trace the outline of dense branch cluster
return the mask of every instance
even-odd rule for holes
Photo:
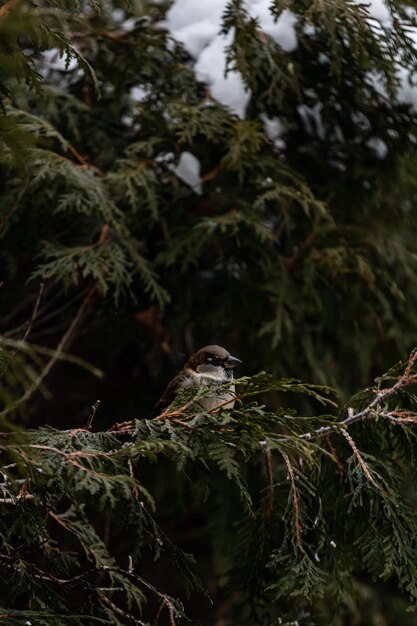
[[[345,576],[354,568],[349,537],[337,538],[339,520],[334,519],[334,498],[343,503],[342,517],[349,510],[352,520],[342,531],[355,538],[359,555],[368,529],[362,528],[364,508],[370,517],[373,536],[370,554],[362,557],[370,571],[398,576],[413,598],[417,596],[414,580],[413,544],[417,518],[403,501],[399,510],[404,458],[384,464],[373,453],[368,442],[403,439],[411,459],[417,415],[413,409],[414,397],[408,392],[416,380],[416,352],[401,371],[379,379],[378,389],[369,389],[359,403],[355,400],[326,426],[319,424],[328,417],[302,417],[284,408],[272,412],[250,399],[275,391],[313,394],[321,402],[334,404],[324,389],[316,389],[288,379],[273,381],[265,374],[237,380],[240,409],[201,411],[193,390],[186,391],[158,420],[140,420],[112,426],[106,434],[90,430],[98,402],[92,407],[86,428],[59,431],[47,428],[4,435],[1,447],[3,458],[0,505],[8,507],[4,519],[15,520],[3,534],[3,547],[0,557],[5,575],[14,582],[13,593],[17,599],[36,591],[37,602],[56,610],[44,615],[44,623],[64,616],[73,593],[95,604],[95,611],[123,622],[146,623],[134,616],[148,596],[160,599],[155,615],[166,606],[172,624],[184,614],[182,605],[139,575],[142,551],[147,547],[157,555],[163,550],[177,567],[190,591],[201,587],[187,556],[172,543],[153,518],[155,500],[146,479],[147,463],[164,455],[181,473],[186,466],[200,467],[193,481],[205,483],[211,492],[226,481],[239,493],[242,501],[235,523],[252,528],[234,543],[235,566],[226,574],[242,592],[251,589],[258,603],[265,606],[291,589],[292,594],[314,598],[328,592],[335,555],[344,563]],[[113,560],[111,543],[104,538],[91,511],[121,510],[125,511],[129,537],[129,555],[122,567]],[[253,575],[269,582],[270,591],[257,598],[254,589],[261,583],[259,579],[238,580],[246,558],[256,559]],[[389,550],[375,562],[376,541],[390,537]],[[75,552],[62,549],[74,535],[80,547]],[[387,511],[395,512],[395,523],[390,531],[387,527]],[[258,473],[255,489],[249,468]],[[29,535],[18,545],[24,528]],[[263,456],[266,460],[266,472],[259,463]],[[260,550],[259,533],[266,539]],[[5,613],[16,617],[21,614],[13,610]],[[311,511],[317,516],[312,526]]]

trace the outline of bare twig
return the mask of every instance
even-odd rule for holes
[[[90,167],[88,163],[80,154],[72,144],[68,142],[66,142],[68,148],[74,157],[79,163],[82,167],[86,168]]]
[[[60,316],[65,311],[69,308],[73,306],[78,300],[82,300],[86,295],[89,289],[86,289],[81,292],[79,292],[72,298],[67,298],[62,306],[56,308],[52,308],[54,304],[54,299],[56,299],[56,296],[49,299],[45,304],[43,313],[39,315],[37,325],[41,324],[44,325],[51,320]],[[48,324],[47,330],[41,331],[37,331],[36,336],[41,336],[44,334],[50,334],[51,324]],[[52,325],[52,332],[54,328]]]
[[[164,419],[173,417],[177,417],[180,415],[190,406],[191,402],[188,402],[178,409],[173,411],[166,411],[162,413],[154,418],[156,420]]]
[[[234,403],[238,400],[242,399],[243,396],[244,398],[244,394],[236,394],[232,398],[225,401],[213,408],[206,412],[210,413],[208,414],[213,414],[217,413],[221,409],[232,403]]]
[[[23,309],[27,307],[31,302],[33,298],[33,294],[31,292],[28,296],[18,302],[14,308],[6,314],[0,317],[0,323],[6,327],[10,321]],[[3,333],[6,337],[8,333],[4,332]],[[3,281],[0,285],[3,286]],[[21,326],[18,327],[21,328]]]
[[[174,613],[174,608],[171,602],[166,598],[165,599],[166,605],[167,605],[170,623],[170,626],[175,626]]]
[[[381,489],[372,476],[367,465],[361,455],[353,439],[349,433],[344,429],[342,429],[341,432],[348,442],[353,451],[354,454],[358,461],[359,465],[369,481],[379,490]]]
[[[26,327],[25,332],[22,338],[22,341],[26,341],[27,338],[31,331],[32,326],[37,314],[40,302],[44,292],[45,287],[45,283],[41,283],[39,289],[38,295],[33,309],[32,315]]]
[[[13,7],[17,2],[17,0],[8,0],[3,7],[0,8],[0,17],[1,17],[7,14]]]
[[[304,552],[304,550],[301,539],[301,532],[302,528],[299,519],[299,504],[298,495],[296,487],[295,482],[294,472],[289,459],[285,453],[282,453],[282,455],[286,464],[291,484],[291,489],[293,497],[294,505],[295,520],[296,536],[297,544],[302,552]]]
[[[53,355],[34,382],[25,392],[25,393],[10,406],[3,410],[0,414],[1,417],[9,413],[21,404],[28,400],[39,387],[43,381],[47,376],[71,340],[74,332],[89,305],[95,289],[91,288],[87,293],[78,311],[58,345]]]
[[[156,624],[158,624],[160,615],[164,606],[165,606],[165,601],[163,598],[160,604],[154,620]]]
[[[110,600],[107,596],[103,594],[102,597],[103,601],[116,613],[122,616],[122,617],[131,621],[135,624],[142,626],[146,626],[146,624],[129,613],[123,610]]]
[[[189,429],[193,429],[194,427],[190,424],[182,420],[174,418],[172,418],[171,421],[183,427],[185,427]]]
[[[331,437],[329,434],[326,438],[326,440],[330,449],[332,456],[333,459],[337,466],[338,470],[339,478],[342,479],[344,470],[343,465],[338,457],[335,449],[332,442]]]
[[[134,433],[135,427],[135,420],[131,420],[123,422],[117,423],[110,427],[107,431],[108,433],[118,435],[129,435]]]
[[[90,430],[97,410],[100,404],[100,400],[97,400],[91,407],[90,413],[88,417],[87,423],[85,428],[86,430]]]
[[[165,606],[167,607],[169,616],[170,624],[170,626],[175,626],[174,613],[174,608],[172,604],[165,595],[164,595],[161,603],[158,609],[157,613],[155,617],[155,621],[156,625],[159,621],[159,618],[164,607]]]
[[[130,459],[128,461],[129,473],[131,480],[135,480],[133,465]],[[139,496],[139,490],[137,484],[135,484],[132,490],[132,497],[137,500]],[[133,571],[132,558],[129,556],[129,571]],[[130,566],[131,564],[132,566],[131,568]]]

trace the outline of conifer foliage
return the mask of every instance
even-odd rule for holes
[[[169,3],[155,1],[6,0],[0,7],[0,426],[0,623],[15,625],[166,624],[271,625],[414,624],[417,601],[416,383],[417,277],[414,206],[417,127],[412,98],[403,97],[416,69],[416,14],[411,1],[386,0],[387,21],[377,21],[367,3],[345,0],[271,0],[270,11],[277,20],[292,11],[297,44],[290,52],[266,34],[243,0],[226,1],[221,29],[231,37],[226,53],[229,71],[238,70],[251,97],[242,118],[216,99],[194,73],[192,58],[163,26]],[[204,392],[188,388],[159,417],[150,420],[151,408],[169,377],[168,356],[178,370],[180,354],[213,342],[224,344],[244,360],[244,375],[236,381],[236,407],[204,411],[198,402]],[[190,157],[201,171],[196,185],[181,175],[181,162]],[[270,134],[271,123],[280,127],[279,139]]]

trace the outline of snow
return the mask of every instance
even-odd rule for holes
[[[67,56],[65,52],[62,54],[58,48],[52,48],[44,51],[40,55],[42,59],[43,63],[43,68],[50,70],[66,71],[70,72],[75,69],[79,65],[77,59],[73,58],[69,59],[68,67],[66,67]]]
[[[322,120],[321,112],[323,104],[318,101],[314,106],[310,107],[304,104],[298,106],[297,110],[303,123],[305,129],[308,134],[312,136],[317,136],[321,139],[324,139],[326,135]]]
[[[231,71],[226,74],[226,61],[224,51],[225,47],[232,41],[232,32],[225,35],[219,35],[202,51],[194,68],[197,78],[201,81],[207,83],[210,87],[211,96],[231,109],[240,117],[244,118],[246,107],[250,98],[250,90],[246,88],[239,72],[235,71]]]
[[[295,32],[296,17],[290,10],[284,10],[282,14],[276,22],[270,11],[271,0],[259,0],[252,2],[249,8],[249,14],[253,17],[258,18],[261,30],[270,37],[283,48],[286,52],[290,52],[296,49],[297,45],[297,40]]]
[[[223,13],[227,5],[227,0],[175,0],[167,13],[166,20],[163,24],[174,38],[182,43],[194,60],[194,68],[197,78],[209,86],[212,97],[229,108],[240,117],[244,118],[246,108],[251,96],[250,90],[245,87],[240,73],[235,70],[230,70],[226,73],[225,48],[231,43],[233,36],[232,31],[225,35],[220,34]],[[246,0],[245,7],[250,16],[258,19],[260,29],[287,52],[295,50],[297,46],[295,27],[297,18],[291,11],[285,10],[276,22],[270,11],[272,0]],[[377,29],[391,29],[393,22],[387,0],[368,0],[369,22]],[[398,72],[401,83],[398,95],[399,101],[409,104],[417,111],[417,88],[409,84],[409,73],[398,64]],[[305,121],[307,127],[313,120],[321,133],[320,111],[301,110],[301,114]],[[386,96],[384,85],[376,74],[370,76],[369,82]],[[314,36],[315,30],[313,26],[306,25],[303,32],[308,36]],[[410,28],[407,33],[417,42],[417,32]],[[410,8],[410,18],[414,13],[414,9]],[[320,62],[328,62],[328,58],[323,58]],[[354,0],[359,4],[365,0]]]
[[[388,8],[384,0],[368,0],[369,4],[369,8],[368,9],[371,16],[378,21],[379,21],[382,26],[387,27],[391,25],[392,21],[390,13]]]
[[[386,143],[379,138],[375,137],[371,137],[367,142],[367,146],[371,148],[374,152],[377,157],[381,159],[385,158],[388,152],[388,147]]]
[[[172,28],[180,28],[194,24],[202,21],[209,20],[219,25],[221,17],[226,6],[225,0],[211,0],[207,1],[201,0],[197,3],[196,0],[176,0],[168,12],[167,18]]]
[[[402,67],[398,71],[398,76],[400,80],[400,86],[398,90],[398,100],[403,103],[411,105],[414,112],[417,112],[417,85],[410,83],[410,78],[409,71]]]
[[[265,131],[270,140],[274,143],[275,147],[282,150],[285,146],[285,142],[282,138],[284,128],[278,117],[270,118],[265,115],[260,115],[261,119],[264,125]]]
[[[177,40],[184,44],[187,50],[193,57],[197,58],[204,49],[207,46],[217,37],[218,33],[217,23],[215,23],[209,19],[204,19],[193,24],[190,24],[176,31],[174,30],[170,32],[175,38]]]
[[[235,70],[226,71],[225,49],[233,40],[233,32],[221,35],[222,16],[227,4],[227,0],[176,0],[168,12],[164,24],[174,38],[181,42],[195,61],[194,68],[197,78],[208,85],[212,96],[243,119],[251,95],[250,90],[246,88],[239,72]],[[247,0],[246,7],[250,16],[258,19],[261,30],[275,41],[287,52],[294,50],[297,45],[295,30],[296,16],[286,9],[276,22],[270,12],[271,0]]]
[[[183,43],[189,53],[196,58],[209,43],[216,38],[220,30],[221,18],[226,4],[224,0],[211,0],[207,1],[185,0],[177,0],[169,10],[167,14],[166,26],[175,39]]]
[[[130,89],[129,95],[134,102],[143,102],[146,98],[149,92],[140,86],[135,86]]]
[[[170,168],[175,172],[176,176],[193,189],[194,192],[201,195],[202,191],[202,180],[200,174],[201,167],[198,159],[191,153],[187,151],[181,153],[178,164]]]

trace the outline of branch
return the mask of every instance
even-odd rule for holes
[[[91,407],[90,413],[87,422],[85,429],[90,431],[97,410],[99,407],[101,401],[97,400]]]
[[[356,413],[352,408],[348,408],[348,417],[341,421],[329,426],[321,427],[316,430],[301,434],[299,438],[309,441],[315,439],[328,436],[330,434],[339,432],[357,422],[376,417],[382,417],[388,419],[392,422],[396,423],[413,422],[417,422],[417,417],[412,419],[412,414],[410,413],[403,417],[400,412],[396,411],[389,413],[378,411],[377,410],[383,402],[396,395],[399,390],[409,385],[417,383],[417,374],[411,372],[412,368],[416,362],[417,358],[417,349],[411,355],[403,374],[395,383],[392,387],[379,390],[371,402],[362,410]]]
[[[381,417],[395,424],[417,423],[417,416],[408,411],[394,410],[390,412],[381,410],[382,404],[397,394],[399,390],[409,385],[417,383],[417,373],[412,373],[412,369],[417,360],[417,349],[410,356],[403,373],[392,387],[378,390],[370,403],[363,409],[355,413],[352,407],[348,408],[348,415],[345,419],[328,426],[323,426],[315,430],[297,435],[297,438],[307,441],[312,441],[324,437],[328,438],[331,434],[338,434],[343,430],[347,430],[353,423]],[[136,423],[134,419],[126,422],[116,423],[106,431],[120,437],[134,434]],[[191,405],[190,401],[178,409],[163,412],[153,420],[169,419],[181,426],[190,426],[184,421],[177,419]],[[287,443],[294,438],[286,436],[279,439],[276,443]],[[221,406],[207,412],[211,414],[217,413]],[[235,400],[245,396],[241,394],[236,396]],[[194,415],[186,415],[186,419],[191,419]],[[223,404],[230,404],[229,400]],[[341,467],[338,463],[339,473]]]
[[[28,400],[39,387],[43,381],[47,376],[70,342],[76,328],[90,303],[92,297],[96,289],[93,286],[87,293],[76,315],[58,345],[53,355],[34,382],[25,392],[21,397],[0,413],[0,417],[8,414],[18,406]]]
[[[190,406],[191,402],[187,402],[187,403],[183,405],[183,406],[176,410],[170,411],[166,411],[162,413],[154,418],[156,420],[164,419],[174,417],[176,417],[180,415]]]
[[[381,491],[381,489],[372,476],[367,465],[361,455],[357,447],[355,442],[351,436],[344,428],[341,432],[348,442],[353,451],[354,454],[357,459],[360,466],[367,478],[377,489]]]
[[[0,8],[0,17],[2,17],[8,13],[14,6],[17,2],[17,0],[8,0],[4,6]]]
[[[111,609],[113,611],[124,618],[140,626],[147,626],[144,622],[136,618],[132,615],[123,610],[110,600],[106,595],[102,594],[102,599]],[[100,588],[97,589],[100,590]]]
[[[45,288],[45,284],[41,282],[39,289],[38,295],[33,310],[32,315],[28,323],[27,324],[24,335],[23,335],[22,339],[23,343],[27,338],[30,333],[33,323],[37,314],[40,302]]]
[[[294,472],[288,457],[284,452],[282,455],[286,464],[288,473],[291,483],[291,489],[294,503],[295,523],[297,544],[302,552],[304,553],[305,551],[302,544],[301,537],[301,532],[302,528],[299,519],[299,504],[298,495],[296,487],[295,482]]]

